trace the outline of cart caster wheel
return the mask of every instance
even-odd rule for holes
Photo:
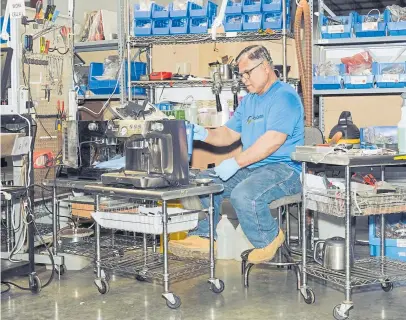
[[[175,301],[173,304],[171,301],[167,300],[166,301],[167,306],[172,309],[176,309],[180,307],[181,303],[181,299],[177,296],[173,294],[173,297]]]
[[[103,278],[99,280],[100,282],[100,286],[98,285],[96,281],[95,282],[96,285],[98,289],[99,293],[104,294],[108,293],[109,289],[109,284],[107,280]]]
[[[32,278],[32,283],[30,284],[31,292],[35,294],[41,293],[40,292],[42,288],[42,285],[40,279],[37,275],[34,275]]]
[[[136,275],[135,279],[138,281],[142,282],[146,281],[146,277],[141,275]]]
[[[306,304],[311,304],[315,303],[315,296],[313,290],[309,289],[306,289],[306,295],[308,296],[304,297],[303,297]]]
[[[224,291],[225,285],[223,281],[221,280],[219,280],[219,284],[220,284],[219,288],[213,283],[210,284],[210,290],[213,291],[213,292],[218,294]]]
[[[337,320],[344,320],[348,319],[348,314],[344,315],[346,316],[341,316],[338,312],[339,309],[341,305],[339,304],[340,305],[336,305],[333,310],[333,317]]]
[[[64,265],[60,265],[62,266],[55,266],[55,272],[60,275],[62,276],[63,275],[66,273],[66,266]]]
[[[381,283],[381,287],[384,292],[389,292],[393,290],[393,283],[388,280],[386,280],[385,283]]]

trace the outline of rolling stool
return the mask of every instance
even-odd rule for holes
[[[296,274],[297,280],[297,289],[300,289],[301,282],[301,278],[299,264],[302,262],[293,260],[291,255],[291,251],[289,246],[290,238],[290,223],[289,213],[286,209],[286,222],[287,226],[285,243],[277,250],[275,257],[271,261],[262,263],[262,264],[275,266],[280,267],[285,267],[285,266],[289,269],[294,268]],[[270,210],[273,209],[278,209],[278,226],[282,230],[283,208],[288,208],[288,205],[301,203],[301,193],[290,196],[287,196],[277,200],[273,201],[269,206]],[[242,263],[241,269],[244,280],[244,286],[248,287],[249,283],[248,279],[249,275],[251,269],[254,264],[248,262],[248,255],[254,249],[250,249],[245,251],[241,253]],[[300,231],[300,219],[299,221],[299,229]],[[299,235],[299,243],[300,241],[300,233]],[[300,211],[298,215],[300,217]]]

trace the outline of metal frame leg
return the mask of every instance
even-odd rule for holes
[[[101,278],[101,256],[100,237],[100,226],[95,220],[95,224],[96,244],[96,264],[97,278]],[[95,197],[95,211],[98,211],[99,209],[99,197],[97,194]]]
[[[163,269],[164,293],[169,293],[169,282],[168,263],[168,225],[167,227],[168,219],[167,208],[167,204],[166,200],[162,200],[163,223],[163,256],[164,260]]]
[[[290,238],[291,234],[290,229],[290,218],[289,205],[285,206],[286,224],[286,243],[289,248],[290,248]]]
[[[298,215],[297,213],[298,221],[297,219],[298,227],[298,248],[300,248],[302,244],[302,227],[301,223],[302,219],[302,207],[299,203],[298,205]]]
[[[57,231],[58,216],[57,218],[58,212],[57,197],[57,193],[56,188],[54,185],[52,190],[53,192],[53,201],[52,199],[53,207],[52,223],[53,233],[53,249],[52,251],[53,255],[57,255],[57,245],[58,247],[57,237],[58,229]]]
[[[307,248],[306,225],[306,200],[305,191],[306,193],[305,186],[305,180],[307,168],[306,162],[302,162],[302,182],[303,186],[302,191],[302,198],[301,219],[302,241],[302,278],[301,276],[302,284],[301,289],[303,295],[305,296],[303,291],[302,290],[305,290],[307,286],[306,264],[307,262]]]
[[[384,273],[384,262],[383,264],[385,257],[385,216],[383,213],[380,217],[381,236],[380,237],[380,254],[382,263],[381,264],[381,271],[383,275]],[[382,166],[381,169],[381,181],[385,181],[385,167]]]
[[[282,222],[283,217],[282,214],[283,214],[282,210],[283,206],[278,208],[278,227],[280,231],[282,229],[283,221]],[[280,263],[282,262],[282,250],[280,249],[278,249],[277,254],[278,252],[277,258]]]

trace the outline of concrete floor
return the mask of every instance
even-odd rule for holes
[[[105,295],[99,294],[93,283],[94,276],[92,267],[78,272],[68,271],[60,280],[56,279],[52,284],[37,295],[14,288],[8,293],[1,295],[1,319],[31,319],[68,319],[73,320],[82,319],[125,320],[129,319],[144,320],[187,320],[240,319],[246,320],[253,319],[322,320],[333,319],[332,308],[343,300],[343,293],[318,282],[309,281],[316,295],[316,302],[313,306],[305,304],[295,285],[294,273],[266,267],[254,267],[251,272],[249,289],[243,289],[240,272],[240,263],[233,261],[220,261],[217,265],[217,274],[226,284],[225,292],[217,295],[209,290],[205,275],[189,280],[172,284],[172,291],[181,297],[183,305],[177,310],[170,310],[161,296],[161,285],[144,282],[138,282],[132,279],[113,275],[110,285],[110,292]],[[355,291],[353,298],[355,306],[350,315],[351,320],[405,319],[406,284],[397,284],[392,292],[386,293],[381,290],[379,285]],[[49,274],[46,270],[39,274],[44,284]],[[21,285],[27,286],[27,278],[13,279]]]

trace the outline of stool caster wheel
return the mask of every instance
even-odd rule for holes
[[[341,315],[339,314],[339,310],[341,305],[339,304],[340,305],[336,305],[333,310],[333,315],[336,320],[344,320],[348,319],[348,313],[344,314],[346,315]]]
[[[179,308],[181,304],[181,300],[179,297],[172,293],[168,293],[163,295],[166,300],[166,302],[167,306],[171,309],[175,309]]]
[[[389,292],[393,290],[393,283],[391,282],[387,279],[384,283],[381,283],[381,287],[384,292]]]
[[[210,280],[210,290],[218,294],[224,291],[225,287],[224,281],[217,279],[211,282]],[[218,283],[217,281],[218,280]]]
[[[306,291],[306,296],[303,296],[304,300],[306,304],[311,304],[315,303],[315,296],[313,290],[307,288]]]
[[[107,280],[103,278],[99,279],[96,279],[94,282],[98,289],[99,293],[104,294],[108,293],[109,289],[109,284]]]
[[[62,276],[63,275],[66,273],[66,266],[64,265],[60,265],[62,266],[55,266],[55,272],[60,275]]]

